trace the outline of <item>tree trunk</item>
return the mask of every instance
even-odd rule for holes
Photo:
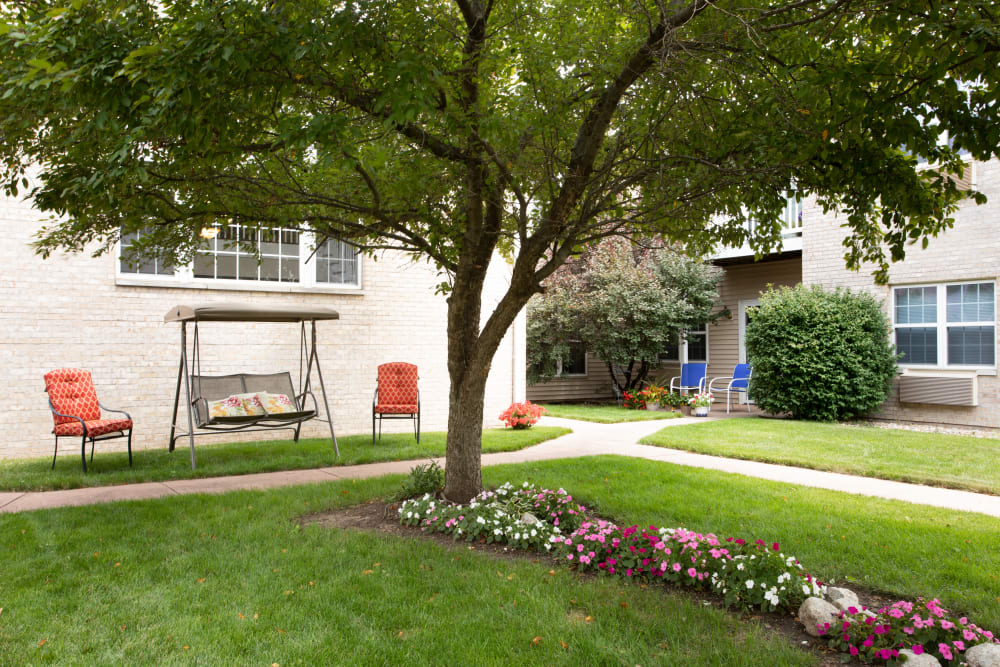
[[[483,426],[483,414],[487,368],[472,374],[471,381],[457,385],[453,382],[449,396],[449,408],[446,450],[446,482],[445,495],[448,500],[464,504],[482,490],[481,463],[481,441]]]

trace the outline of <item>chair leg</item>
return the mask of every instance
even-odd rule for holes
[[[372,419],[372,440],[373,448],[375,445],[375,438],[376,418],[376,414],[373,408]]]
[[[381,437],[381,430],[383,418],[381,417],[380,416],[378,423],[378,439],[380,443]]]
[[[92,437],[91,442],[91,446],[92,444],[90,459],[92,465],[93,460],[95,444],[95,441]]]
[[[417,444],[419,444],[420,440],[420,414],[419,411],[416,415],[416,426],[417,430],[416,437]]]
[[[53,438],[55,439],[55,443],[54,454],[51,469],[54,469],[58,448],[58,435]]]
[[[132,429],[129,429],[128,437],[127,441],[129,460],[129,464],[131,468],[133,464],[132,450],[131,446],[132,438]]]
[[[82,458],[83,472],[86,473],[87,471],[86,443],[86,435],[82,436],[81,449],[81,454]]]

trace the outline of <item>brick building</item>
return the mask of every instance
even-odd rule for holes
[[[446,302],[433,288],[442,280],[433,267],[399,253],[385,252],[374,259],[357,255],[347,246],[332,240],[310,258],[310,239],[293,231],[260,237],[261,263],[225,242],[240,230],[224,230],[190,266],[170,268],[151,260],[137,266],[119,261],[115,253],[95,258],[86,253],[39,258],[28,244],[42,226],[41,215],[26,201],[0,198],[0,222],[6,241],[0,248],[0,354],[6,408],[0,412],[0,458],[38,456],[52,453],[52,424],[42,380],[43,373],[62,366],[91,369],[101,402],[130,411],[136,424],[134,445],[139,449],[167,446],[180,346],[179,325],[164,323],[164,315],[174,305],[213,302],[240,302],[246,304],[324,306],[339,311],[340,320],[318,323],[319,354],[337,435],[369,432],[376,366],[387,361],[408,361],[419,366],[423,431],[446,429],[449,381],[446,365]],[[204,374],[290,371],[297,380],[300,333],[295,325],[210,323],[200,327],[202,366]],[[497,415],[513,401],[524,399],[524,324],[519,317],[496,353],[488,381],[484,417],[486,425],[498,425]],[[484,311],[487,315],[506,289],[510,267],[497,256],[492,264],[484,295]],[[322,437],[327,424],[307,422],[302,435]],[[411,424],[387,422],[385,432],[407,431]],[[239,439],[239,434],[201,438],[199,442]],[[61,455],[74,456],[74,448],[63,446]],[[121,444],[121,440],[104,444],[106,450]]]
[[[982,207],[969,200],[956,213],[954,227],[931,241],[926,250],[917,245],[909,247],[904,261],[892,265],[888,286],[875,285],[870,265],[854,273],[845,267],[843,241],[844,231],[835,212],[825,213],[813,201],[790,202],[784,221],[786,231],[781,250],[756,262],[748,248],[726,249],[712,260],[725,269],[717,310],[727,310],[732,315],[687,336],[687,342],[667,353],[656,376],[667,381],[679,372],[680,361],[707,361],[709,378],[730,375],[735,364],[746,360],[743,339],[747,314],[768,286],[803,284],[868,292],[883,300],[893,328],[894,343],[904,354],[892,395],[876,416],[895,419],[1000,428],[1000,380],[997,376],[997,280],[1000,273],[1000,160],[970,164],[964,178],[989,198]],[[591,355],[582,356],[564,376],[528,387],[530,400],[589,400],[614,398],[608,371],[603,363]]]

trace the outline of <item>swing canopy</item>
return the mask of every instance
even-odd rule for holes
[[[332,309],[321,307],[277,307],[253,306],[241,304],[220,304],[184,305],[174,306],[165,317],[165,322],[189,322],[194,321],[211,322],[301,322],[321,320],[339,320],[339,314]]]
[[[181,326],[181,350],[169,447],[173,452],[177,439],[189,438],[192,469],[195,465],[194,436],[220,431],[290,429],[294,431],[294,439],[298,442],[301,423],[314,419],[328,423],[335,451],[339,454],[317,352],[316,320],[339,320],[338,312],[325,307],[263,306],[222,303],[182,305],[171,308],[164,317],[165,322],[178,322]],[[240,373],[221,376],[210,376],[201,374],[199,334],[199,324],[205,322],[240,322],[295,323],[300,325],[299,389],[294,388],[290,372],[263,374]],[[188,431],[177,433],[178,408],[183,400],[186,408]],[[326,418],[321,418],[317,398],[312,391],[312,374],[314,367]],[[193,345],[189,356],[186,331],[189,322],[194,326]],[[306,398],[311,399],[312,409],[306,406]],[[312,334],[307,336],[307,322]]]

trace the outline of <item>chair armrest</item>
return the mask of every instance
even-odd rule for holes
[[[372,404],[372,408],[374,412],[374,410],[377,404],[378,390],[377,386],[373,393]]]
[[[104,405],[98,401],[98,405],[103,411],[121,414],[125,415],[126,418],[130,420],[132,419],[130,415],[126,411],[112,409]]]
[[[417,411],[419,414],[420,410],[420,393],[418,388],[417,393]]]
[[[670,391],[672,392],[673,390],[675,380],[679,380],[682,376],[675,376],[671,378],[669,386]]]
[[[730,376],[719,376],[721,377],[712,378],[708,383],[708,390],[709,392],[713,391],[713,384],[718,381],[729,381],[726,390],[727,392],[731,383],[734,378]]]
[[[304,399],[307,395],[311,397],[313,401],[314,406],[313,410],[318,416],[319,412],[318,407],[318,402],[315,395],[312,391],[306,390],[302,394],[295,396],[296,400],[298,404],[297,406],[301,412],[302,411],[305,410]]]
[[[56,410],[49,399],[49,407],[53,414],[60,417],[75,419],[80,422],[82,429],[85,437],[87,432],[85,421],[79,416],[61,413]]]

